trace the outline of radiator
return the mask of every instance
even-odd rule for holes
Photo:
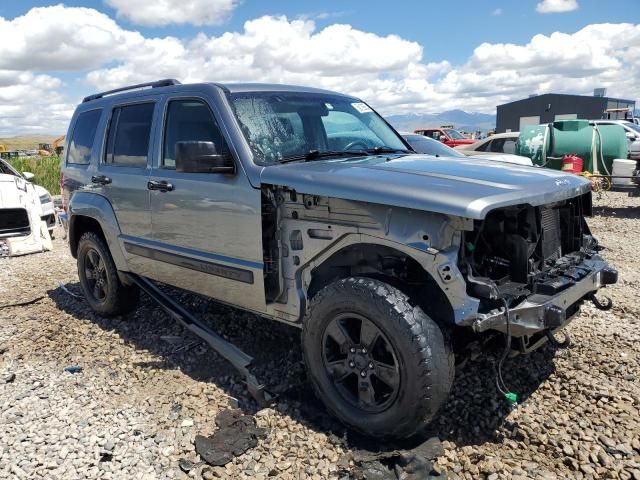
[[[560,258],[562,254],[561,249],[561,239],[560,218],[560,214],[559,210],[550,208],[543,208],[541,214],[542,238],[542,252],[544,260],[554,260]]]

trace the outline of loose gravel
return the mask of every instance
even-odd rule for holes
[[[257,359],[257,373],[272,391],[283,393],[274,408],[260,410],[250,398],[235,371],[205,345],[178,326],[144,296],[136,313],[113,319],[97,317],[80,297],[75,263],[62,240],[56,238],[53,252],[0,260],[0,306],[31,301],[28,305],[0,308],[0,479],[107,479],[268,478],[299,479],[354,478],[359,472],[352,455],[359,443],[323,411],[305,384],[297,329],[212,303],[198,296],[173,292],[193,311]],[[444,453],[435,460],[433,474],[454,479],[595,478],[640,479],[640,200],[609,192],[596,199],[595,217],[588,222],[604,247],[603,255],[620,271],[619,284],[605,292],[614,300],[614,309],[604,313],[587,304],[567,329],[573,341],[571,348],[557,351],[548,346],[529,356],[506,360],[504,371],[505,382],[519,397],[518,407],[512,410],[494,389],[494,359],[481,355],[458,370],[451,398],[433,426],[433,434],[441,439]],[[222,411],[238,406],[268,432],[258,445],[220,468],[200,463],[194,445],[195,436],[215,433],[214,417]],[[63,371],[72,366],[82,367],[76,374]]]

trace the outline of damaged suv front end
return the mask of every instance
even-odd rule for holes
[[[591,300],[600,308],[610,307],[612,303],[602,304],[594,295],[602,287],[617,282],[617,273],[598,253],[601,248],[589,229],[584,217],[591,215],[591,191],[572,198],[535,207],[524,204],[492,210],[484,220],[474,222],[474,231],[466,233],[460,255],[460,267],[467,279],[467,290],[470,295],[481,300],[476,317],[470,324],[475,332],[496,330],[517,338],[517,348],[524,353],[540,346],[551,333],[565,326],[579,310],[581,304],[586,300]]]
[[[43,212],[42,200],[35,186],[6,162],[0,159],[0,257],[21,255],[49,250],[52,248],[51,239]]]

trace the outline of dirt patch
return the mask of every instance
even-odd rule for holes
[[[299,342],[299,330],[216,304],[194,295],[179,293],[180,300],[217,330],[256,358],[258,376],[281,396],[274,408],[258,410],[235,371],[194,336],[187,334],[144,296],[140,308],[130,316],[108,319],[96,316],[83,301],[68,293],[79,293],[75,263],[57,234],[54,252],[0,260],[0,305],[34,301],[29,304],[0,309],[0,445],[0,478],[141,478],[145,479],[194,478],[341,478],[358,475],[358,462],[384,462],[395,448],[380,444],[381,458],[353,457],[364,445],[330,417],[308,391],[304,377]],[[504,380],[522,401],[513,412],[495,389],[493,360],[482,357],[468,364],[457,373],[451,398],[433,426],[433,434],[441,439],[444,451],[429,468],[453,478],[640,478],[640,255],[640,200],[610,193],[596,200],[595,216],[588,222],[604,247],[603,255],[620,271],[620,283],[606,292],[614,301],[614,309],[604,313],[588,305],[568,328],[574,346],[562,351],[545,348],[529,356],[505,361]],[[257,426],[269,432],[257,445],[220,466],[201,465],[194,446],[196,435],[211,436],[217,429],[213,418],[232,407],[254,416]],[[64,372],[65,367],[82,367],[78,373]]]

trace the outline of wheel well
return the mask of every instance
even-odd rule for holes
[[[411,302],[419,306],[432,318],[443,325],[454,325],[454,314],[450,303],[441,288],[429,273],[414,259],[402,252],[386,246],[371,244],[359,244],[346,247],[337,252],[311,272],[312,278],[306,295],[311,298],[325,286],[337,280],[353,276],[361,276],[379,279],[397,288],[409,296]]]
[[[106,239],[101,226],[98,221],[91,217],[76,215],[72,217],[69,230],[69,236],[70,248],[72,256],[76,259],[77,253],[77,249],[79,241],[83,234],[87,232],[93,232],[100,236],[106,243]]]

